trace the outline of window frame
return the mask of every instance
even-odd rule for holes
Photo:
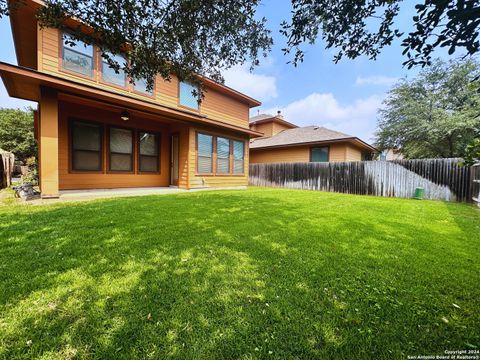
[[[216,149],[216,136],[212,134],[204,132],[196,132],[195,139],[195,146],[196,160],[195,169],[196,175],[215,175]],[[207,173],[199,172],[199,157],[198,152],[199,154],[198,148],[199,142],[198,135],[201,135],[199,134],[212,137],[212,157],[211,155],[212,163],[211,172]]]
[[[177,103],[178,107],[179,107],[190,110],[190,111],[199,112],[201,111],[201,102],[198,102],[197,100],[197,108],[193,108],[186,105],[183,105],[181,102],[181,96],[180,98],[181,93],[180,88],[181,90],[181,84],[184,83],[189,84],[193,86],[191,83],[184,81],[182,81],[178,80],[177,99]],[[199,88],[198,91],[200,90]]]
[[[323,146],[311,146],[310,149],[309,154],[310,152],[309,161],[311,163],[329,163],[330,161],[330,147],[329,145],[325,145]],[[320,148],[327,148],[327,161],[317,162],[319,161],[312,161],[313,157],[313,149],[317,149]]]
[[[149,174],[161,174],[161,143],[162,145],[161,136],[160,132],[151,131],[142,129],[136,129],[136,147],[137,151],[136,160],[137,160],[136,173],[141,175],[142,174],[148,175]],[[140,156],[150,156],[148,155],[140,155],[140,134],[141,132],[156,135],[157,139],[156,143],[157,151],[157,159],[158,171],[144,171],[140,170]]]
[[[105,169],[105,165],[104,138],[105,133],[104,124],[100,122],[85,120],[78,118],[70,118],[68,122],[68,148],[69,159],[68,163],[69,165],[69,173],[74,173],[79,174],[83,173],[90,174],[94,173],[99,174],[103,174]],[[76,151],[73,146],[73,128],[75,122],[78,122],[90,124],[98,126],[100,130],[100,150],[98,151],[100,154],[100,169],[96,170],[78,170],[74,168],[74,151]]]
[[[99,51],[98,62],[97,66],[99,75],[99,80],[98,80],[101,84],[114,87],[118,89],[125,90],[129,91],[129,86],[130,82],[126,72],[124,72],[124,86],[120,85],[106,81],[103,76],[103,66],[104,62],[108,67],[108,63],[105,63],[100,50]],[[111,53],[113,54],[110,55],[117,56],[121,56],[127,63],[127,60],[123,54],[122,53],[116,54]]]
[[[146,93],[135,89],[135,84],[133,83],[131,78],[128,79],[128,83],[131,87],[131,92],[138,95],[144,96],[149,98],[154,99],[156,98],[156,76],[155,76],[153,84],[152,93]]]
[[[231,174],[233,170],[232,167],[233,142],[233,140],[227,137],[223,136],[214,136],[215,142],[215,175],[219,176]],[[223,173],[218,172],[218,140],[219,138],[227,140],[229,144],[228,161],[228,172],[221,172]]]
[[[246,142],[241,140],[235,139],[236,140],[232,140],[232,156],[231,154],[232,160],[232,171],[231,169],[232,175],[240,176],[244,176],[245,174],[245,167],[246,153],[247,145],[246,147]],[[235,173],[234,170],[235,165],[234,150],[234,143],[235,141],[244,143],[243,144],[243,163],[242,172],[240,173]]]
[[[110,124],[107,124],[106,139],[106,146],[105,150],[106,160],[106,169],[107,174],[113,174],[117,173],[126,174],[135,174],[135,149],[136,151],[135,135],[136,129],[132,128],[119,126]],[[111,129],[113,128],[131,131],[132,135],[132,142],[131,165],[131,170],[111,170],[111,165],[110,160],[111,156],[110,145]],[[125,155],[127,154],[113,152],[113,154]]]
[[[95,44],[91,44],[92,48],[92,67],[91,76],[86,75],[66,68],[64,66],[64,48],[65,50],[64,41],[64,34],[68,34],[71,33],[67,30],[60,30],[58,38],[59,38],[59,61],[58,68],[60,72],[62,72],[89,80],[94,80],[94,82],[96,78],[97,64],[96,66],[97,58],[96,53],[97,53]],[[75,50],[71,50],[75,52]]]
[[[215,133],[200,131],[195,131],[195,176],[215,176],[222,177],[226,176],[235,177],[235,176],[240,177],[245,176],[245,160],[247,159],[248,143],[245,139],[242,139],[237,137],[233,137],[226,135]],[[198,135],[200,134],[210,136],[212,137],[213,144],[212,149],[212,173],[203,173],[198,171],[199,156],[198,155]],[[217,137],[224,138],[229,140],[230,151],[229,152],[229,173],[217,173]],[[244,145],[244,152],[243,157],[244,164],[242,173],[234,173],[234,165],[233,142],[235,141],[242,142]]]

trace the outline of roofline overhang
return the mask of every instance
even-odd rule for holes
[[[250,108],[259,106],[263,103],[232,88],[207,77],[199,75],[199,79],[209,87],[220,92],[227,94],[232,97],[247,104]],[[23,25],[16,22],[21,20],[11,16],[10,19],[14,41],[14,45],[17,57],[18,64],[25,65],[21,54],[20,47],[23,41],[17,33],[16,27]],[[40,0],[22,0],[24,4],[20,6],[26,6],[31,8],[37,10],[41,7],[46,7],[44,1]],[[72,17],[68,17],[66,25],[69,26],[80,25],[87,31],[92,29],[86,24]],[[9,0],[10,4],[15,1]]]
[[[143,112],[174,120],[178,120],[224,128],[233,131],[247,134],[251,137],[262,137],[262,133],[216,120],[207,118],[208,116],[185,110],[159,104],[153,101],[139,99],[135,97],[103,89],[90,85],[65,79],[49,74],[42,73],[32,69],[0,62],[0,75],[10,96],[26,100],[39,102],[40,98],[40,87],[46,87],[55,89],[59,92],[71,95],[78,96],[116,106],[120,106],[126,109]]]
[[[343,138],[328,140],[318,141],[306,142],[302,142],[287,144],[273,145],[269,146],[253,147],[250,143],[250,150],[254,151],[259,150],[290,147],[302,146],[323,145],[327,145],[327,144],[344,142],[355,143],[360,146],[373,152],[378,152],[378,149],[367,143],[357,137],[346,137],[348,138]]]
[[[277,117],[273,116],[274,117],[259,120],[251,122],[249,122],[249,125],[256,125],[264,123],[272,122],[276,122],[287,126],[291,128],[298,128],[298,126],[285,120],[281,119]]]

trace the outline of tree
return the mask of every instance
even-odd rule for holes
[[[465,152],[464,158],[464,162],[466,166],[470,166],[476,163],[480,162],[480,135],[478,138],[474,139],[471,143],[467,145]]]
[[[430,68],[425,68],[417,77],[411,80],[404,79],[390,90],[379,113],[378,128],[376,134],[378,148],[383,149],[390,148],[399,149],[406,158],[453,157],[461,157],[465,155],[466,146],[475,138],[480,136],[480,95],[475,87],[469,83],[476,75],[480,68],[479,64],[472,60],[455,62],[451,61],[447,63],[437,59]]]
[[[80,27],[74,29],[74,39],[90,43],[94,41],[106,52],[103,56],[114,69],[123,68],[133,79],[146,78],[150,86],[156,73],[168,80],[173,72],[182,79],[198,80],[194,73],[222,81],[221,71],[235,65],[251,61],[252,67],[257,65],[261,56],[268,53],[272,44],[272,39],[266,25],[266,19],[256,19],[256,10],[261,0],[45,0],[47,7],[41,8],[38,17],[42,26],[62,28],[67,14],[91,26],[85,34]],[[395,27],[394,21],[399,12],[401,0],[291,0],[293,8],[291,20],[283,22],[281,31],[287,38],[286,54],[293,52],[294,56],[292,61],[295,65],[302,61],[304,54],[301,46],[305,43],[314,43],[320,35],[328,48],[339,49],[334,59],[337,63],[342,57],[355,58],[363,54],[374,60],[383,48],[390,45],[397,38],[403,37],[404,52],[408,66],[429,64],[434,50],[439,47],[448,47],[450,55],[459,50],[471,55],[479,51],[478,29],[480,24],[480,9],[479,0],[417,0],[416,15],[412,20],[413,29],[405,35]],[[108,53],[116,53],[120,49],[128,50],[128,65],[118,63]],[[0,17],[14,11],[17,6],[7,7],[8,0],[0,0]],[[20,7],[24,0],[9,0]]]
[[[415,5],[416,14],[413,18],[413,30],[406,35],[394,26],[394,21],[399,13],[401,0],[323,0],[319,1],[305,0],[292,0],[293,13],[291,22],[282,22],[282,32],[288,39],[284,53],[294,52],[293,64],[303,61],[304,53],[300,46],[306,42],[314,44],[320,34],[327,47],[339,49],[333,60],[337,63],[342,57],[355,58],[361,55],[365,55],[374,60],[383,48],[392,44],[394,39],[403,37],[402,45],[407,59],[404,64],[410,68],[415,65],[429,65],[433,51],[439,47],[447,47],[450,55],[460,48],[471,55],[479,51],[478,28],[480,24],[480,5],[478,0],[425,0]]]
[[[16,158],[24,162],[30,157],[37,155],[37,146],[34,137],[34,125],[33,110],[30,108],[25,110],[0,108],[0,148],[7,151],[14,153]]]

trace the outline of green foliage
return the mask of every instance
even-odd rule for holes
[[[270,51],[272,40],[264,18],[258,19],[255,12],[261,0],[153,0],[45,0],[47,6],[39,10],[38,17],[42,26],[64,28],[63,22],[68,14],[89,25],[94,31],[86,35],[78,29],[74,29],[74,38],[90,43],[96,38],[97,45],[107,52],[118,53],[120,49],[129,49],[128,58],[130,65],[120,64],[107,54],[103,55],[113,69],[123,68],[132,79],[146,78],[150,87],[156,73],[168,80],[173,72],[181,78],[202,84],[193,74],[198,74],[222,81],[221,70],[250,61],[252,66],[257,65],[260,57]],[[293,9],[291,20],[282,23],[281,33],[285,35],[287,43],[284,53],[294,52],[293,64],[297,64],[303,60],[304,52],[301,46],[307,43],[314,44],[320,35],[327,48],[338,49],[333,61],[339,61],[342,57],[355,58],[362,55],[375,59],[384,47],[391,45],[395,39],[402,38],[403,53],[408,57],[405,63],[408,67],[430,64],[433,51],[440,47],[447,47],[450,55],[457,51],[471,55],[479,51],[478,29],[480,22],[480,8],[477,1],[448,0],[444,1],[428,0],[406,3],[402,6],[415,6],[416,14],[412,19],[412,30],[405,35],[395,27],[394,21],[399,13],[401,0],[370,0],[364,1],[342,0],[291,0]],[[22,5],[22,1],[11,1],[12,7],[8,9],[7,0],[0,0],[0,18]]]
[[[480,95],[475,86],[471,86],[471,82],[480,69],[478,63],[471,60],[446,63],[438,60],[429,68],[424,69],[419,75],[411,80],[402,80],[391,89],[379,113],[380,117],[376,134],[378,148],[383,149],[391,148],[400,150],[403,155],[409,158],[464,157],[466,146],[477,136],[480,128]]]
[[[32,206],[0,207],[1,228],[0,245],[0,358],[9,359],[149,359],[405,359],[407,355],[443,353],[444,349],[467,349],[480,344],[480,289],[478,281],[480,258],[478,248],[480,213],[476,208],[463,204],[383,198],[305,191],[253,189],[244,191],[221,191]]]
[[[470,166],[478,162],[480,162],[480,138],[475,138],[471,143],[467,145],[465,153],[464,158],[465,165]]]
[[[30,108],[26,110],[0,108],[0,148],[10,152],[14,153],[16,158],[24,162],[30,157],[37,155],[37,146],[34,137],[34,124],[33,109]]]
[[[468,1],[448,0],[444,1],[426,0],[415,5],[416,14],[413,18],[412,31],[406,36],[394,26],[394,21],[400,10],[400,0],[371,0],[363,1],[341,0],[324,0],[320,1],[302,0],[292,0],[293,10],[291,22],[282,22],[282,32],[287,38],[287,46],[284,50],[285,54],[294,51],[294,64],[303,61],[304,52],[301,47],[305,42],[314,44],[320,34],[327,48],[336,48],[338,51],[334,58],[337,63],[342,57],[355,58],[363,54],[374,60],[383,48],[392,44],[395,39],[403,37],[402,45],[404,49],[403,54],[408,56],[405,63],[409,68],[417,64],[424,65],[430,64],[432,52],[439,47],[448,47],[449,55],[459,50],[471,55],[479,51],[478,28],[480,24],[480,8],[476,1]],[[413,2],[401,6],[414,6]]]
[[[32,156],[26,160],[26,165],[28,168],[28,173],[23,178],[23,183],[29,183],[35,185],[39,184],[38,183],[38,165],[36,157]]]
[[[81,0],[46,0],[47,6],[39,11],[38,17],[42,26],[64,28],[63,21],[68,13],[92,27],[93,33],[86,35],[76,28],[72,37],[91,43],[96,37],[98,46],[111,53],[118,53],[120,49],[128,49],[128,65],[119,63],[106,52],[102,55],[114,69],[123,68],[132,79],[146,78],[150,86],[155,73],[169,80],[173,72],[180,78],[202,84],[193,74],[198,74],[222,81],[220,70],[250,61],[252,66],[257,65],[260,57],[266,55],[272,43],[270,31],[265,28],[266,20],[256,18],[256,10],[259,0],[214,0],[204,1],[190,0],[186,1],[116,0],[87,1]]]

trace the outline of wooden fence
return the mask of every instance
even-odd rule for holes
[[[422,187],[424,191],[424,199],[468,202],[472,201],[472,193],[471,168],[460,164],[460,159],[423,159],[421,160],[370,161],[330,163],[292,163],[250,164],[249,184],[257,186],[279,187],[337,192],[353,194],[371,195],[392,197],[413,198],[416,187]]]
[[[12,153],[4,151],[5,150],[0,149],[0,189],[7,187],[11,185],[11,181],[15,157]]]
[[[472,175],[472,189],[471,187],[472,201],[475,202],[480,208],[480,162],[479,164],[473,165],[471,169]]]

